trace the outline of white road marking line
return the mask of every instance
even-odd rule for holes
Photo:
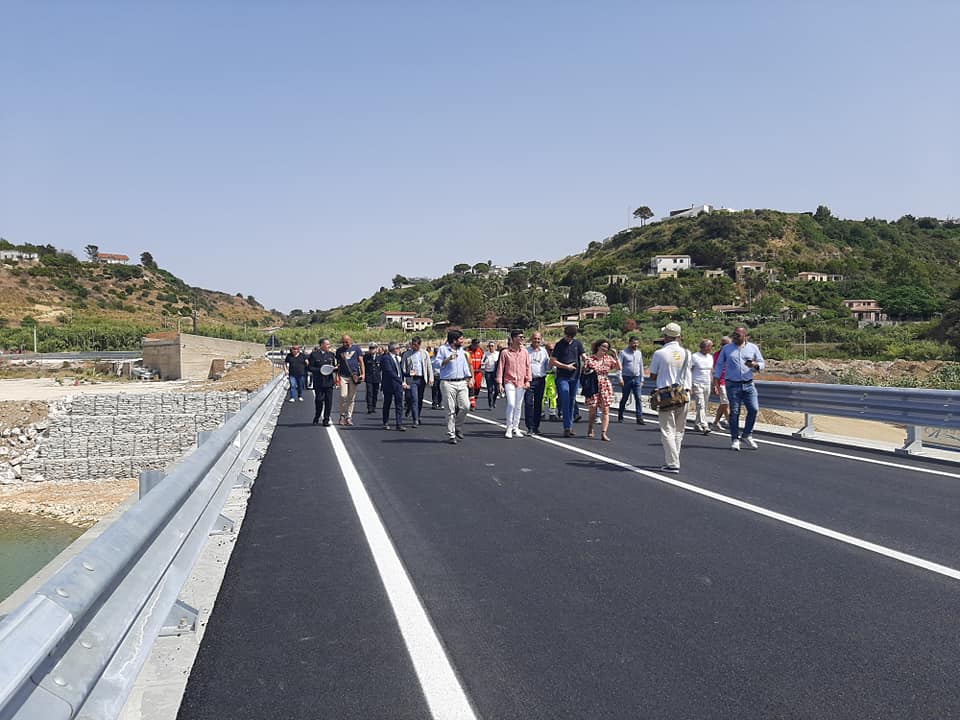
[[[476,715],[426,611],[416,591],[335,427],[330,426],[328,433],[365,535],[431,713],[432,720],[476,720]]]
[[[749,503],[635,466],[631,464],[543,436],[538,434],[535,439],[570,451],[650,478],[658,481],[789,525],[926,570],[952,578],[960,580],[960,570],[933,562],[821,526]],[[469,415],[474,419],[501,427],[506,427],[495,421],[478,416]]]
[[[799,446],[794,444],[765,439],[757,441],[762,443],[810,453],[826,455],[866,463],[890,467],[904,470],[960,479],[960,474],[951,472],[922,467],[912,466],[890,461],[860,457],[839,452],[810,447]]]
[[[836,457],[864,463],[885,466],[908,471],[960,479],[960,474],[952,472],[923,467],[913,466],[896,462],[862,457],[839,452],[768,439],[760,439],[754,438],[759,444],[765,444],[792,449],[799,451]],[[722,437],[730,438],[729,432],[723,433],[710,433]],[[688,428],[687,432],[697,432]],[[658,418],[652,421],[658,424]]]

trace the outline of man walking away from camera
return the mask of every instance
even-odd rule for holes
[[[684,388],[688,394],[691,387],[691,353],[681,346],[682,337],[681,328],[677,323],[669,323],[661,329],[664,345],[654,352],[650,367],[650,379],[656,382],[657,389],[669,388],[675,385]],[[660,468],[662,472],[679,473],[680,467],[680,452],[683,438],[688,407],[688,401],[664,408],[658,407],[658,414],[662,444],[665,455],[665,465]]]

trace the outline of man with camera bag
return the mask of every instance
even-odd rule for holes
[[[662,444],[665,452],[665,465],[660,468],[662,472],[677,474],[680,469],[680,451],[684,433],[692,380],[691,375],[691,353],[681,346],[682,333],[680,325],[671,322],[662,328],[663,346],[653,354],[649,370],[650,379],[656,382],[656,389],[655,393]]]

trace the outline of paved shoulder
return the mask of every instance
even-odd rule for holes
[[[273,440],[261,467],[229,567],[186,690],[178,717],[182,720],[302,719],[329,718],[367,720],[429,717],[420,689],[325,431],[311,424],[312,403],[285,405]]]

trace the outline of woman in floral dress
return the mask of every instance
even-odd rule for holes
[[[589,409],[587,437],[594,437],[594,424],[599,406],[601,416],[601,439],[609,442],[608,431],[610,412],[610,407],[614,399],[613,390],[608,374],[613,369],[620,370],[620,365],[616,357],[611,352],[609,340],[601,339],[592,344],[592,355],[586,358],[585,365],[597,373],[598,381],[598,393],[585,399]]]

